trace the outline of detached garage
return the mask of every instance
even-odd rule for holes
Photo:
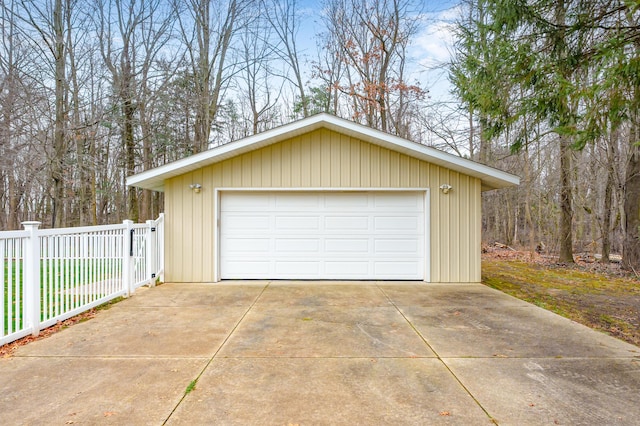
[[[263,133],[230,143],[127,178],[128,185],[165,192],[165,279],[170,282],[215,282],[227,279],[416,280],[431,282],[480,282],[480,261],[481,191],[517,185],[520,180],[516,176],[326,114],[320,114]]]

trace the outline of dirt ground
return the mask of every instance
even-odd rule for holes
[[[93,318],[98,311],[110,308],[114,304],[123,299],[120,297],[111,301],[63,321],[59,321],[54,325],[45,329],[41,330],[38,336],[27,336],[5,345],[0,346],[0,358],[5,357],[10,357],[16,348],[27,344],[33,341],[44,339],[56,333],[77,323],[87,321]]]
[[[623,271],[618,263],[602,264],[589,256],[576,256],[576,265],[558,264],[555,257],[501,247],[485,247],[483,251],[482,280],[485,284],[574,320],[595,329],[601,330],[630,343],[640,346],[640,280],[634,274]]]

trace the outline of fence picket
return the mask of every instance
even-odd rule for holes
[[[14,313],[13,302],[14,286],[13,269],[14,265],[13,252],[13,245],[15,244],[15,240],[10,240],[8,247],[8,263],[7,267],[8,285],[8,299],[7,303],[8,329],[8,334],[12,333],[14,329]]]
[[[0,336],[5,336],[5,293],[5,246],[6,240],[0,240],[0,261],[2,262],[2,266],[0,268],[0,285],[2,286],[2,290],[0,292]]]

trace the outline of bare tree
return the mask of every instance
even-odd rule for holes
[[[146,112],[150,98],[148,87],[150,83],[150,72],[161,49],[168,39],[167,33],[171,23],[171,16],[162,16],[164,6],[160,0],[99,0],[96,7],[98,18],[97,29],[99,36],[102,58],[110,72],[115,102],[120,110],[120,123],[122,143],[124,155],[124,177],[136,173],[139,156],[138,141],[142,139],[143,164],[145,168],[151,168],[151,137],[148,116]],[[136,221],[141,219],[137,188],[127,188],[127,212],[130,219]],[[145,198],[144,207],[144,218],[148,217],[150,206],[149,198]]]
[[[266,20],[269,22],[275,34],[277,42],[274,46],[273,52],[287,64],[293,76],[284,73],[283,77],[292,83],[298,94],[304,118],[309,115],[309,100],[305,92],[305,85],[303,81],[303,73],[299,57],[300,53],[298,49],[297,39],[301,21],[300,8],[296,0],[261,0]]]
[[[67,107],[68,85],[66,71],[67,52],[65,42],[67,15],[72,13],[70,0],[54,0],[50,2],[37,2],[33,0],[25,1],[20,4],[19,16],[34,30],[34,42],[31,46],[40,47],[42,58],[50,58],[53,64],[54,100],[53,140],[49,164],[50,175],[53,185],[51,197],[52,203],[52,226],[61,227],[65,222],[64,212],[65,196],[65,159],[67,151],[66,129],[67,125]],[[39,42],[35,42],[35,38],[39,38]]]
[[[140,49],[142,53],[137,72],[139,83],[136,93],[136,103],[138,107],[140,131],[140,136],[142,143],[142,170],[147,170],[156,167],[153,143],[156,139],[152,125],[156,102],[159,95],[165,90],[175,73],[175,67],[182,61],[181,57],[168,57],[161,52],[172,39],[172,28],[175,22],[175,16],[172,9],[168,8],[159,1],[149,2],[150,10],[147,19],[140,23],[139,34]],[[157,206],[154,210],[152,199],[154,194],[149,190],[143,190],[141,194],[140,220],[144,221],[156,217],[159,212]],[[162,60],[161,70],[158,63]]]
[[[124,149],[124,169],[125,175],[131,175],[135,173],[136,158],[136,146],[134,133],[136,87],[135,65],[136,55],[135,33],[139,25],[148,15],[144,2],[120,0],[101,0],[96,3],[98,24],[98,34],[103,60],[111,73],[115,104],[119,107],[121,116],[120,121],[122,145]],[[137,192],[136,188],[128,188],[126,202],[128,217],[137,222],[139,213]]]
[[[245,134],[255,134],[274,125],[274,120],[277,115],[277,106],[285,83],[273,69],[274,65],[277,61],[276,49],[273,45],[271,38],[273,31],[270,25],[264,17],[265,13],[263,2],[259,2],[252,13],[252,17],[241,30],[239,36],[238,60],[242,68],[238,75],[238,97],[242,106],[247,105],[249,111],[243,114],[248,122]]]
[[[230,78],[237,70],[227,62],[235,35],[244,18],[244,13],[250,2],[245,0],[230,0],[212,5],[211,0],[190,0],[184,4],[180,2],[175,3],[183,42],[186,49],[191,68],[196,108],[196,115],[194,125],[193,152],[201,152],[209,147],[211,130],[216,118],[223,93]]]
[[[344,72],[344,65],[341,59],[340,47],[334,37],[330,32],[321,36],[317,48],[317,59],[313,65],[314,78],[321,81],[321,86],[319,90],[324,90],[326,98],[322,110],[333,114],[340,115],[339,109],[340,105],[340,81],[342,80]]]
[[[354,118],[361,119],[369,126],[383,130],[404,133],[403,126],[397,121],[407,103],[407,97],[414,96],[420,97],[424,92],[419,86],[409,84],[405,81],[404,68],[406,57],[406,47],[410,39],[417,31],[416,5],[410,0],[328,0],[326,6],[327,12],[326,19],[327,31],[340,47],[340,57],[345,66],[345,75],[347,80],[339,85],[341,91],[352,97],[353,113]]]
[[[0,10],[1,17],[0,24],[1,48],[0,61],[0,161],[1,198],[4,212],[0,228],[17,229],[19,222],[19,206],[22,195],[18,189],[18,185],[12,165],[17,159],[16,152],[17,148],[16,143],[17,136],[14,130],[17,112],[19,108],[19,101],[18,97],[20,80],[19,76],[20,60],[18,51],[15,9],[15,2],[9,1]]]

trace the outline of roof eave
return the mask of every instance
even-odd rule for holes
[[[227,144],[191,156],[129,177],[126,181],[127,185],[163,192],[165,180],[242,154],[257,149],[324,127],[371,143],[391,149],[458,172],[478,178],[482,181],[482,191],[504,188],[519,185],[520,179],[516,176],[502,171],[461,157],[457,157],[430,147],[422,145],[343,119],[323,113]]]

